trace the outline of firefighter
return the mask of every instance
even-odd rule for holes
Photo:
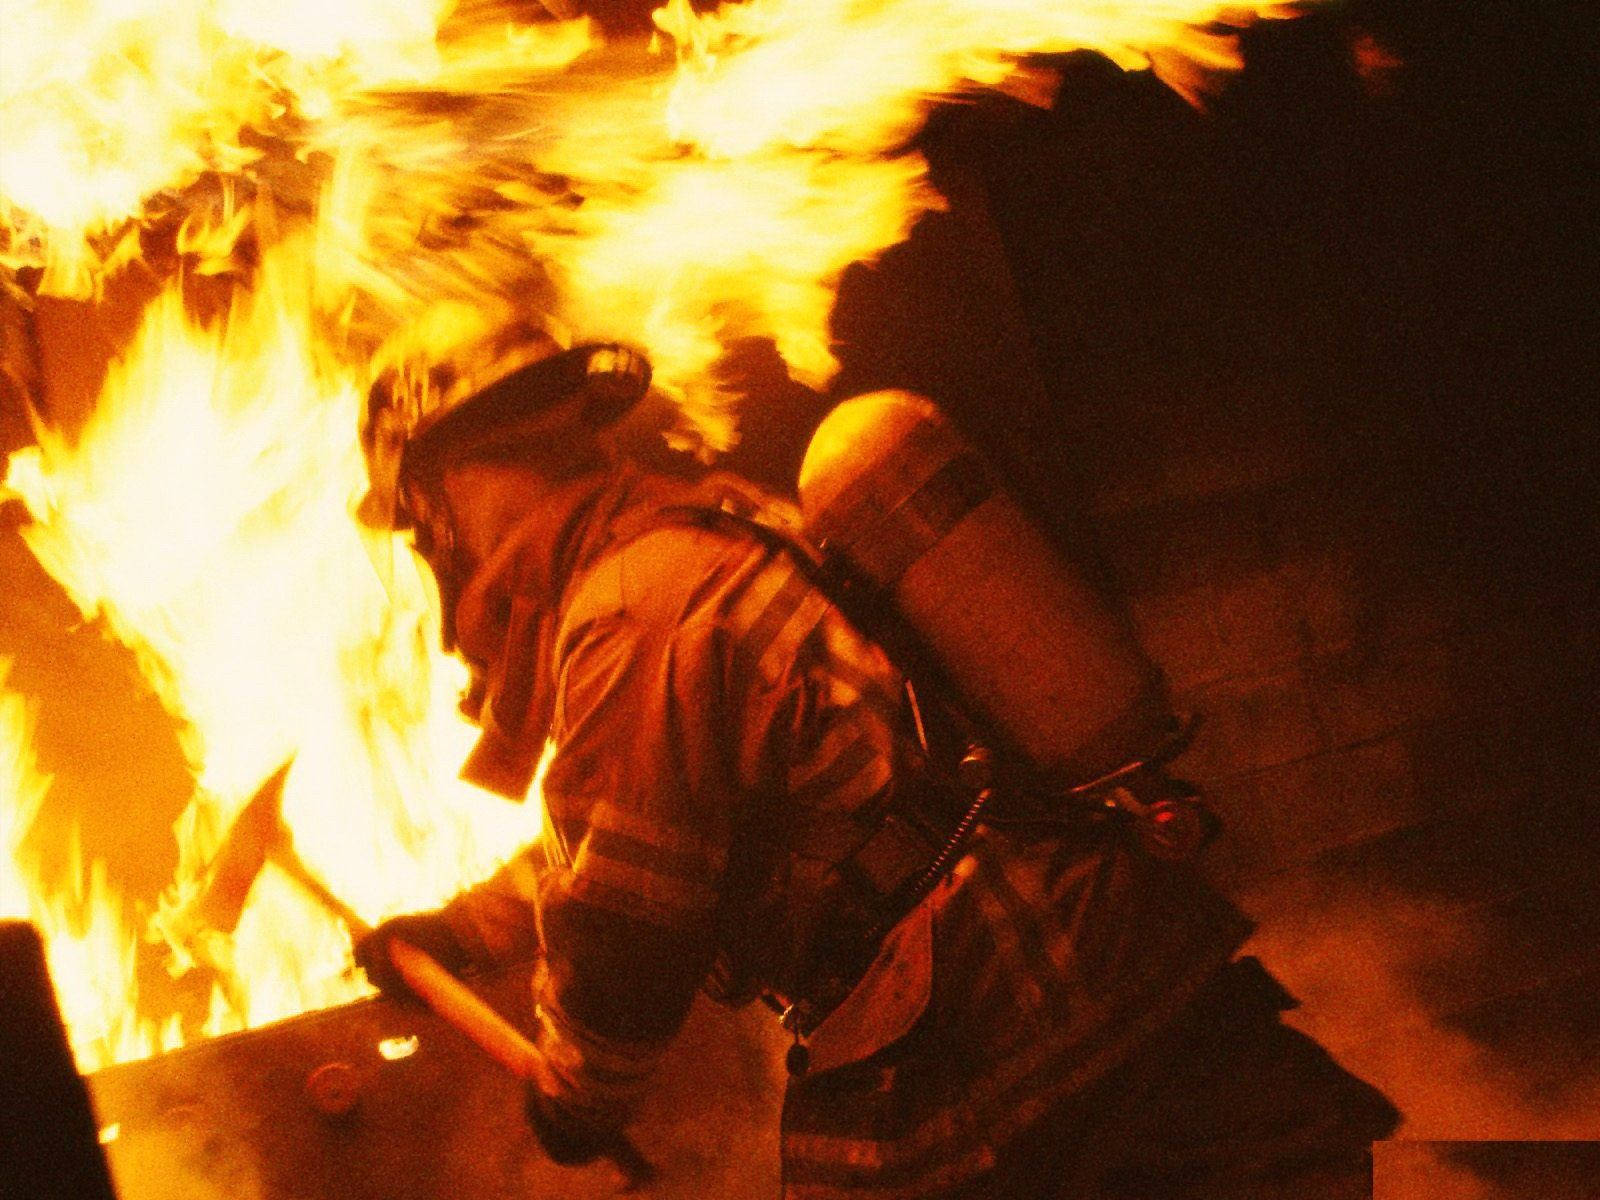
[[[555,348],[533,337],[505,376],[422,419],[379,388],[367,424],[374,488],[367,514],[407,529],[438,580],[449,644],[473,668],[466,708],[483,732],[462,774],[508,797],[524,797],[542,763],[546,834],[492,877],[436,911],[391,918],[357,946],[357,959],[384,992],[405,992],[385,947],[402,935],[456,971],[532,960],[536,1043],[551,1069],[526,1095],[527,1119],[554,1161],[580,1165],[601,1156],[630,1118],[699,988],[732,1006],[765,999],[795,1034],[781,1134],[787,1197],[1343,1197],[1369,1194],[1369,1146],[1398,1120],[1384,1099],[1279,1020],[1292,1001],[1253,960],[1232,961],[1251,925],[1185,865],[1148,851],[1122,820],[1039,821],[973,813],[989,781],[945,770],[899,664],[860,630],[799,542],[792,508],[729,477],[681,479],[641,469],[617,453],[607,432],[649,384],[644,358],[622,347]]]

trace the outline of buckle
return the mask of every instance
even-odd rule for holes
[[[1152,857],[1165,861],[1178,862],[1192,860],[1220,831],[1221,823],[1194,791],[1183,791],[1145,803],[1127,786],[1117,786],[1106,796],[1105,807],[1127,814],[1131,818],[1142,849]],[[1178,786],[1163,777],[1163,782],[1172,787]]]

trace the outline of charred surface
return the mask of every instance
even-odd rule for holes
[[[520,1084],[430,1011],[379,998],[197,1043],[160,1057],[100,1070],[89,1081],[121,1200],[426,1200],[556,1197],[573,1200],[616,1195],[622,1182],[616,1168],[603,1162],[583,1169],[560,1168],[547,1160],[524,1122]],[[770,1023],[753,1011],[738,1016],[706,1005],[698,1008],[664,1070],[661,1086],[634,1132],[640,1147],[662,1172],[650,1195],[679,1198],[776,1193],[776,1083]],[[529,1002],[525,975],[513,971],[481,983],[480,992],[513,1022],[527,1028]]]

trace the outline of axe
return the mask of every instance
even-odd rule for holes
[[[348,928],[354,941],[366,936],[373,928],[311,871],[295,849],[291,833],[281,816],[283,788],[293,762],[292,758],[271,774],[241,811],[208,868],[200,893],[188,910],[205,925],[230,933],[236,928],[249,893],[266,862],[271,861]],[[427,1006],[520,1080],[542,1085],[546,1091],[555,1091],[546,1059],[520,1031],[423,950],[396,936],[386,943],[389,956],[401,978]],[[622,1174],[625,1191],[633,1191],[653,1183],[659,1172],[624,1133],[618,1132],[605,1154]]]

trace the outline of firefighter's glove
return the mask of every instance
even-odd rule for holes
[[[558,1165],[572,1167],[587,1165],[610,1153],[619,1140],[618,1131],[612,1127],[598,1125],[547,1094],[534,1082],[525,1087],[524,1107],[529,1125],[549,1158]]]
[[[398,915],[385,921],[356,941],[353,947],[355,961],[365,972],[372,983],[386,996],[397,999],[415,999],[414,994],[394,964],[389,952],[389,941],[396,938],[406,941],[428,955],[453,974],[461,974],[471,963],[471,958],[440,910]]]

